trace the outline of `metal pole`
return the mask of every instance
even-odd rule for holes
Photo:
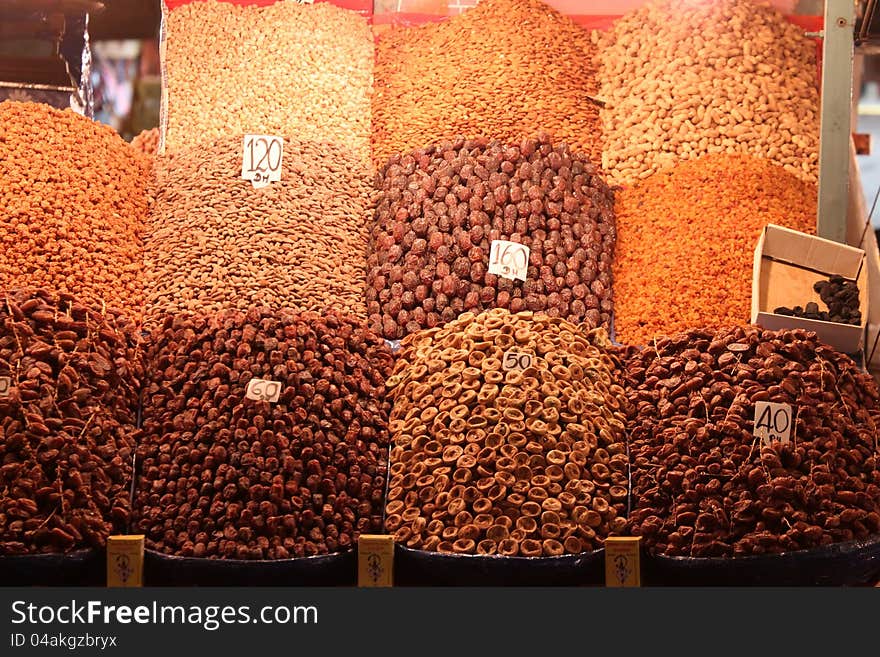
[[[849,181],[850,143],[852,128],[851,122],[853,86],[853,50],[855,21],[853,0],[825,0],[821,105],[821,130],[819,152],[819,182],[817,232],[820,237],[841,242],[846,242]]]

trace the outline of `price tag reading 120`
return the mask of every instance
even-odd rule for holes
[[[257,135],[245,135],[243,145],[242,178],[251,181],[255,188],[265,187],[271,182],[280,181],[283,156],[283,139],[277,136]]]
[[[530,252],[529,247],[513,242],[502,240],[493,240],[491,243],[489,265],[488,272],[508,279],[517,279],[526,281]]]
[[[273,403],[278,402],[283,384],[278,382],[259,379],[254,378],[249,381],[246,390],[246,398],[256,401],[265,401]]]

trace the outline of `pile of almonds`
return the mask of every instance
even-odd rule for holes
[[[404,338],[389,386],[393,400],[390,427],[393,444],[385,526],[398,542],[415,549],[463,554],[518,556],[561,556],[599,549],[606,536],[623,531],[628,497],[628,460],[625,429],[628,405],[623,388],[618,383],[620,364],[603,328],[587,331],[562,319],[526,311],[515,314],[495,308],[479,315],[467,313],[440,329],[431,329]]]
[[[33,286],[75,295],[83,303],[102,305],[137,316],[143,306],[143,259],[142,236],[149,203],[147,188],[148,162],[110,128],[70,111],[59,111],[41,103],[0,102],[0,289]]]
[[[540,0],[483,0],[475,7],[447,21],[393,30],[379,40],[376,53],[376,89],[373,101],[373,146],[376,165],[382,167],[390,156],[445,139],[486,137],[515,142],[545,130],[559,143],[566,143],[574,151],[599,162],[602,141],[598,105],[589,98],[597,93],[596,50],[587,31]]]
[[[364,285],[370,221],[374,205],[373,177],[368,167],[347,149],[335,145],[285,140],[281,180],[258,190],[241,176],[243,139],[240,135],[156,158],[157,195],[145,240],[146,322],[151,326],[167,313],[184,312],[206,313],[265,305],[321,312],[329,308],[364,318]]]
[[[281,559],[339,552],[350,548],[361,532],[375,533],[381,529],[387,469],[389,404],[385,400],[384,383],[391,370],[392,355],[381,339],[349,319],[331,314],[275,312],[265,308],[188,318],[168,316],[150,344],[134,517],[136,530],[146,535],[146,547],[168,554],[210,558]],[[254,378],[280,383],[278,402],[246,397],[248,383]]]
[[[6,292],[0,301],[0,555],[64,552],[79,548],[103,547],[109,534],[125,532],[129,518],[132,461],[142,365],[130,325],[124,320],[80,303],[72,296],[32,288]]]
[[[167,12],[163,23],[165,34],[165,75],[163,87],[167,93],[164,147],[169,152],[241,134],[292,135],[303,141],[331,142],[349,149],[366,165],[370,158],[371,110],[374,44],[369,25],[363,16],[325,2],[305,5],[297,0],[240,4],[212,0],[186,3]]]
[[[797,176],[815,183],[818,172],[819,104],[815,42],[804,35],[803,29],[788,22],[775,8],[750,0],[713,0],[707,3],[690,0],[652,0],[624,16],[606,34],[595,33],[600,62],[601,95],[606,102],[601,115],[606,142],[602,165],[614,183],[631,183],[683,160],[708,154],[743,153],[771,160]]]
[[[649,551],[672,556],[724,557],[786,552],[864,538],[880,532],[880,480],[878,434],[880,422],[880,393],[875,382],[847,357],[818,342],[814,334],[799,330],[773,332],[754,327],[713,330],[694,330],[658,340],[655,345],[631,354],[627,364],[628,396],[637,413],[629,427],[633,477],[633,509],[629,518],[629,530],[642,537]],[[753,435],[756,403],[762,401],[789,404],[792,410],[790,442],[771,441],[768,445]]]
[[[381,193],[373,229],[367,286],[367,310],[371,327],[388,339],[396,339],[424,328],[434,328],[454,319],[465,311],[476,312],[495,307],[518,311],[540,311],[578,323],[585,320],[591,327],[609,326],[612,309],[611,266],[615,237],[613,194],[589,161],[543,135],[507,145],[497,141],[458,139],[392,157],[377,179]],[[491,244],[498,239],[527,245],[531,250],[525,282],[489,273]]]

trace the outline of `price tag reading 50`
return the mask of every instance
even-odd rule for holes
[[[530,252],[529,247],[513,242],[502,240],[493,240],[491,243],[489,265],[488,272],[511,280],[517,279],[526,281]]]
[[[283,156],[283,146],[284,142],[282,137],[262,135],[245,135],[243,142],[242,178],[251,181],[255,189],[265,187],[271,182],[280,181]]]
[[[274,403],[279,400],[282,387],[282,384],[278,382],[253,378],[249,382],[246,389],[246,398],[257,401],[265,401]]]
[[[528,369],[532,365],[533,359],[533,355],[525,352],[519,352],[512,348],[503,354],[502,367],[504,371],[520,371]]]

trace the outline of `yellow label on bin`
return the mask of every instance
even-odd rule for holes
[[[119,535],[109,537],[107,544],[107,587],[143,587],[144,535]]]
[[[388,587],[393,586],[394,541],[392,535],[361,535],[358,540],[358,587]]]
[[[640,545],[641,537],[608,537],[605,542],[606,587],[641,587],[640,566]]]

